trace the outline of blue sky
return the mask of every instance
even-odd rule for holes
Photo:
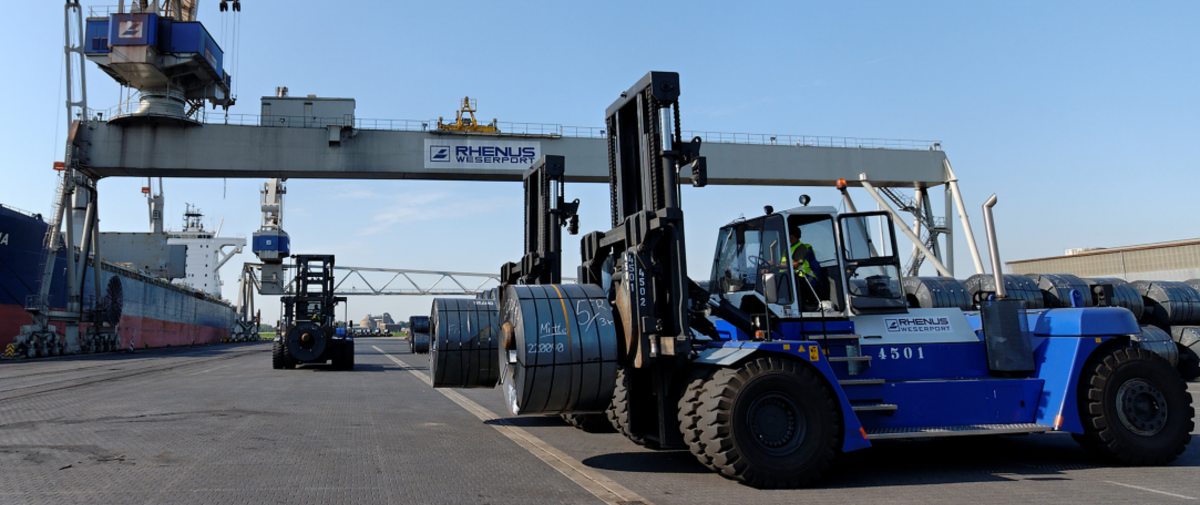
[[[681,72],[683,126],[688,130],[940,140],[957,173],[977,232],[983,226],[978,206],[994,191],[1001,197],[996,213],[1004,260],[1060,255],[1064,248],[1114,246],[1198,237],[1197,140],[1200,135],[1200,72],[1196,64],[1200,2],[1024,2],[345,2],[243,1],[235,90],[240,102],[230,113],[256,114],[260,97],[285,84],[293,93],[356,98],[359,118],[423,119],[451,115],[463,94],[478,99],[482,118],[598,127],[612,98],[650,69]],[[294,180],[289,181],[284,223],[297,252],[335,253],[343,265],[492,272],[520,255],[520,184],[508,183]],[[46,1],[10,4],[11,18],[23,20],[1,34],[9,70],[0,107],[0,203],[48,213],[53,189],[52,161],[62,159],[64,127],[61,87],[62,4]],[[837,192],[828,188],[711,187],[684,193],[692,276],[707,277],[717,227],[741,215],[759,215],[764,204],[788,208],[803,191],[817,204],[836,205]],[[258,180],[168,179],[166,185],[168,226],[179,227],[185,201],[197,204],[228,233],[249,235],[259,226]],[[146,209],[137,178],[101,181],[101,221],[105,231],[145,230]],[[429,311],[426,297],[351,298],[350,317],[387,311],[397,318]],[[582,200],[582,230],[608,228],[607,189],[601,184],[575,184],[566,191]],[[89,100],[94,109],[116,105],[119,88],[92,64],[88,64]],[[221,40],[223,16],[215,0],[203,2],[199,19]],[[223,270],[227,298],[233,296],[239,262],[254,260],[248,249]],[[969,274],[970,259],[960,233],[956,247],[959,278]],[[577,240],[566,237],[569,276],[578,256]],[[265,300],[264,317],[274,318],[276,301]],[[863,207],[867,194],[854,193]]]

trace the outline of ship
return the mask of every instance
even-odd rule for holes
[[[104,309],[99,324],[115,327],[118,341],[107,342],[94,350],[104,352],[119,349],[215,344],[229,339],[237,320],[235,308],[216,294],[181,283],[177,283],[136,262],[101,261],[101,300],[85,297],[84,307]],[[39,288],[44,252],[43,244],[49,224],[39,215],[0,204],[0,345],[6,349],[6,355],[16,355],[15,340],[23,325],[32,324],[32,319],[25,309]],[[50,308],[66,307],[66,267],[55,268],[49,293]],[[86,276],[83,293],[94,293],[92,274]],[[66,265],[65,252],[60,248],[55,265]],[[173,234],[167,231],[163,240],[171,240]],[[57,354],[54,348],[45,354]]]

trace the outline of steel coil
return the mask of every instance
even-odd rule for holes
[[[615,316],[603,289],[594,285],[536,285],[532,286],[508,286],[503,296],[505,304],[501,312],[502,342],[501,380],[507,406],[512,414],[603,412],[610,403],[616,383],[618,342]]]
[[[1048,308],[1072,308],[1071,291],[1078,291],[1082,298],[1082,307],[1094,306],[1094,301],[1089,284],[1077,276],[1069,274],[1026,274],[1029,278],[1033,280],[1042,293],[1044,306]]]
[[[1190,279],[1185,281],[1184,282],[1184,283],[1190,286],[1198,291],[1200,291],[1200,279]]]
[[[1180,355],[1178,368],[1181,375],[1185,380],[1193,380],[1200,377],[1200,326],[1173,326],[1170,331],[1172,339],[1176,342]]]
[[[903,284],[909,308],[958,308],[969,311],[972,307],[971,297],[962,281],[948,277],[904,277]]]
[[[1107,300],[1106,306],[1114,306],[1123,307],[1131,311],[1137,320],[1141,320],[1144,312],[1144,302],[1142,296],[1124,280],[1119,278],[1106,277],[1084,278],[1083,280],[1090,286],[1108,285],[1112,286],[1113,292],[1111,299]],[[1093,302],[1096,306],[1100,306],[1100,300],[1093,296]]]
[[[435,388],[491,388],[496,385],[498,378],[497,340],[499,328],[499,312],[495,301],[479,299],[450,299],[440,298],[434,300],[430,317],[431,327],[429,348],[431,377]]]
[[[313,362],[323,355],[329,339],[329,335],[324,328],[312,322],[300,322],[287,331],[286,342],[290,355],[301,362]]]
[[[429,333],[430,329],[430,316],[411,316],[409,321],[410,325],[409,327],[410,333]]]
[[[430,349],[430,344],[431,338],[429,333],[417,333],[415,332],[411,334],[411,352],[418,354],[428,353]]]
[[[1137,346],[1155,353],[1167,360],[1173,368],[1179,364],[1179,353],[1175,342],[1170,334],[1162,329],[1152,325],[1142,325],[1140,335],[1133,336],[1132,340],[1136,342]]]
[[[1136,281],[1130,284],[1144,299],[1145,307],[1142,322],[1165,328],[1176,325],[1195,325],[1200,324],[1200,292],[1183,282],[1171,281]]]
[[[1022,275],[1010,274],[1004,274],[1003,277],[1008,298],[1021,300],[1025,301],[1025,309],[1041,309],[1045,307],[1042,293],[1035,282],[1031,279]],[[964,281],[964,285],[971,296],[972,303],[977,304],[996,292],[995,281],[991,274],[976,274]]]

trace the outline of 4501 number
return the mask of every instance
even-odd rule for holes
[[[916,359],[921,360],[925,359],[922,347],[914,347],[891,347],[889,348],[879,348],[877,359],[882,360]]]

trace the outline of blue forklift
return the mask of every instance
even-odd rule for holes
[[[710,278],[701,284],[688,278],[679,183],[686,178],[697,188],[706,185],[707,167],[699,139],[682,140],[678,112],[679,78],[677,73],[650,72],[607,109],[613,229],[584,235],[577,284],[506,285],[500,295],[500,386],[512,414],[604,414],[616,429],[636,443],[662,448],[687,448],[706,466],[728,478],[759,488],[803,487],[816,483],[839,454],[871,447],[878,440],[1055,432],[1069,432],[1086,450],[1109,461],[1135,465],[1163,465],[1175,459],[1190,442],[1194,413],[1184,380],[1164,358],[1138,343],[1139,325],[1130,311],[1119,307],[1081,307],[1027,310],[1020,300],[1006,296],[1003,281],[971,311],[958,308],[909,308],[902,287],[901,265],[891,216],[886,212],[839,213],[835,208],[801,206],[731,223],[720,229]],[[988,220],[993,267],[1000,264],[993,230]]]

